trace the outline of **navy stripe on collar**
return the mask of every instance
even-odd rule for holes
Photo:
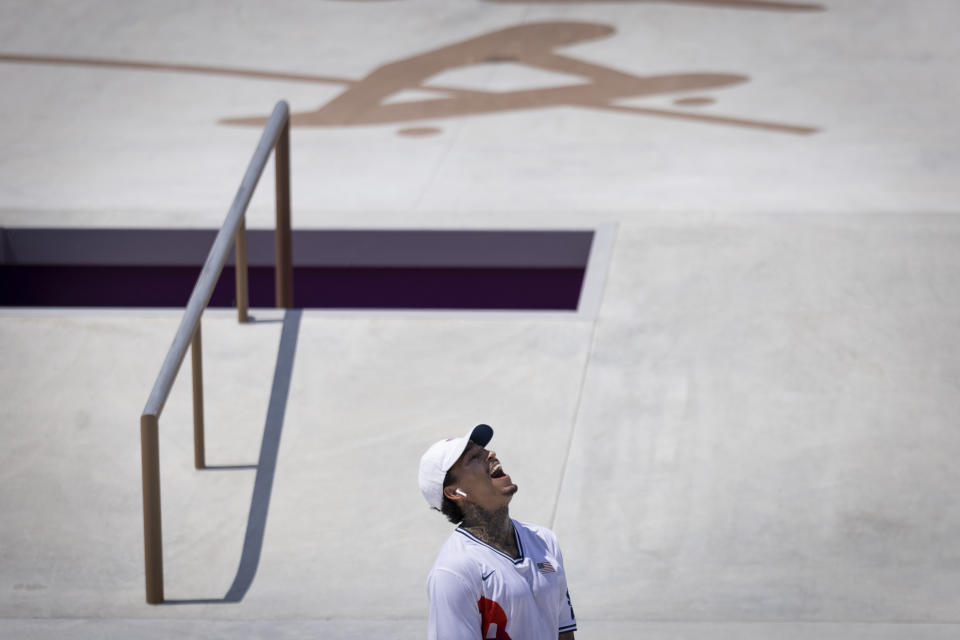
[[[464,535],[470,539],[486,547],[508,559],[515,564],[521,564],[525,558],[524,551],[519,533],[519,528],[516,522],[511,520],[514,527],[515,538],[519,552],[519,558],[514,558],[478,538],[462,527],[458,526],[456,531]]]

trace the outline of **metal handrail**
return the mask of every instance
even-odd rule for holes
[[[143,492],[146,600],[150,605],[164,602],[159,465],[159,418],[188,348],[192,351],[194,422],[194,460],[197,470],[205,467],[203,427],[201,319],[231,249],[236,244],[235,257],[238,321],[244,324],[248,319],[248,296],[245,213],[270,154],[275,148],[276,212],[276,307],[292,308],[292,251],[290,221],[289,138],[289,106],[284,100],[276,103],[224,222],[213,243],[187,304],[179,327],[161,368],[141,416],[141,453]]]

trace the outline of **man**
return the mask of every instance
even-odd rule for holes
[[[503,470],[495,452],[485,448],[493,436],[493,428],[481,423],[464,437],[436,442],[422,457],[419,470],[419,486],[428,504],[458,526],[441,549],[427,580],[430,605],[428,637],[432,640],[554,640],[573,640],[576,622],[567,588],[562,556],[555,536],[549,529],[511,519],[507,508],[518,487]]]

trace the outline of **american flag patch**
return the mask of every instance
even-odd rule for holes
[[[553,566],[549,561],[547,561],[540,563],[536,563],[539,573],[544,574],[556,572]]]

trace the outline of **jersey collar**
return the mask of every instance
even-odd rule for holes
[[[519,533],[519,527],[515,521],[511,519],[514,529],[515,538],[519,552],[519,558],[514,558],[478,538],[462,527],[458,526],[456,531],[477,543],[486,547],[514,563],[515,564],[521,564],[525,558],[524,550]]]

